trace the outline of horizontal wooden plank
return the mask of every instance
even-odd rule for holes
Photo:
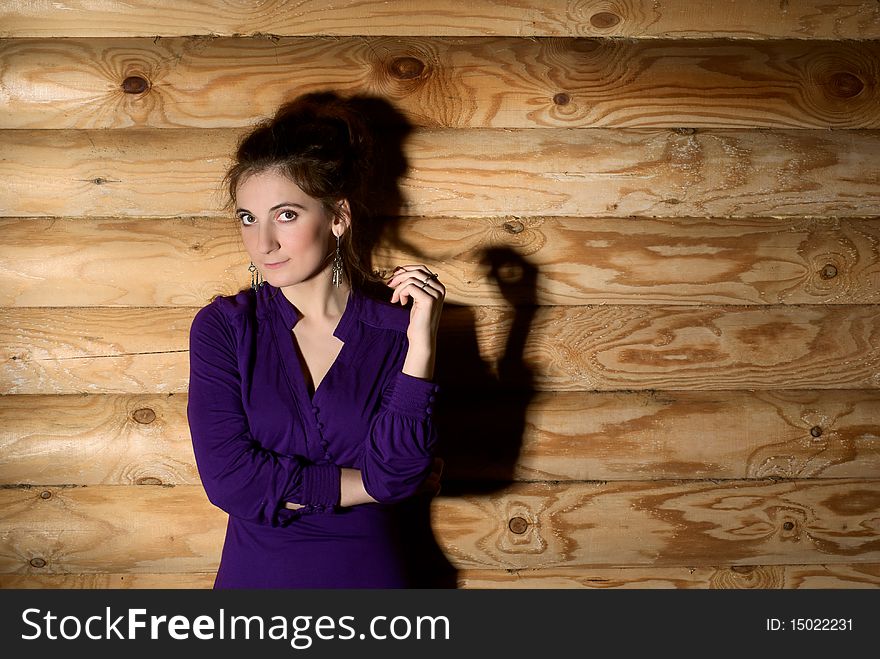
[[[409,138],[404,153],[410,168],[400,185],[404,200],[402,207],[374,209],[394,215],[472,217],[518,216],[683,217],[827,216],[860,217],[880,215],[880,176],[875,166],[880,150],[880,131],[594,129],[425,129]],[[118,131],[0,130],[0,177],[7,183],[0,188],[0,217],[174,217],[190,215],[219,215],[224,201],[220,181],[241,130],[234,129],[135,129]]]
[[[388,221],[388,235],[406,235],[407,249],[396,248],[390,238],[380,241],[373,253],[373,267],[388,272],[417,258],[439,273],[447,289],[446,303],[473,305],[522,304],[560,305],[573,304],[880,304],[880,218],[818,218],[796,219],[758,218],[688,218],[636,219],[543,217],[514,219],[503,218],[404,218]],[[232,294],[250,283],[249,263],[235,218],[197,218],[135,219],[98,218],[0,218],[4,247],[0,260],[0,306],[198,306],[217,294]]]
[[[641,390],[664,389],[711,390],[740,389],[875,389],[880,387],[880,307],[874,305],[734,306],[705,307],[609,305],[571,307],[444,307],[438,341],[437,381],[450,390],[476,390],[485,395],[518,387],[521,391]],[[0,309],[0,357],[6,364],[0,375],[0,393],[9,394],[116,393],[174,393],[186,391],[188,376],[188,333],[195,308],[48,308]]]
[[[437,500],[434,528],[439,544],[456,567],[535,568],[582,565],[646,565],[660,566],[876,562],[880,552],[876,525],[880,515],[880,488],[876,480],[806,481],[643,482],[566,484],[515,484],[492,494],[451,497]]]
[[[511,399],[511,395],[446,397],[436,413],[445,480],[555,480],[592,480],[880,477],[880,390],[816,390],[812,391],[634,392],[537,392],[531,397]],[[0,485],[31,484],[125,485],[130,484],[199,484],[186,417],[186,394],[169,395],[0,396]]]
[[[200,484],[186,416],[187,394],[165,395],[78,395],[56,396],[0,396],[0,484],[69,484],[84,485],[107,484]]]
[[[127,309],[124,317],[120,316],[121,309],[90,308],[86,309],[26,309],[11,313],[0,310],[0,356],[5,364],[0,374],[1,393],[172,393],[185,391],[188,379],[188,334],[195,310],[190,308]]]
[[[466,589],[566,589],[583,588],[616,589],[805,589],[825,588],[829,589],[880,588],[880,564],[853,564],[849,565],[743,565],[728,567],[701,566],[661,568],[648,567],[622,568],[566,568],[523,570],[463,570],[458,574],[459,587]],[[59,577],[60,582],[70,582],[67,577]],[[83,581],[89,583],[90,576],[84,574]],[[44,577],[36,583],[47,581],[51,584],[51,580]]]
[[[663,567],[804,564],[880,563],[880,489],[876,480],[842,479],[838,480],[687,482],[670,481],[572,484],[520,483],[492,493],[437,497],[430,505],[431,526],[441,551],[457,569],[510,569],[601,566],[646,566]],[[227,516],[208,502],[200,486],[100,486],[95,487],[0,489],[0,572],[18,574],[206,572],[217,568]]]
[[[560,127],[659,128],[880,128],[880,87],[872,83],[880,76],[880,41],[630,40],[487,38],[212,38],[192,37],[171,39],[15,39],[0,42],[0,56],[7,93],[0,97],[0,128],[103,129],[136,126],[166,128],[215,128],[248,126],[293,96],[332,87],[340,92],[378,95],[392,102],[413,125],[433,127],[505,128]],[[138,85],[122,85],[133,76],[139,79]]]
[[[109,487],[13,489],[0,490],[0,572],[27,574],[82,572],[95,573],[131,572],[157,573],[204,572],[216,570],[226,526],[227,515],[209,503],[201,486],[162,487],[158,486],[107,486]]]
[[[0,575],[0,589],[159,589],[212,589],[217,571],[206,572],[142,574],[136,573],[109,574],[105,573],[73,574],[39,574],[38,570],[34,570],[32,574],[12,574]]]
[[[515,588],[562,589],[585,588],[618,589],[767,589],[829,588],[833,589],[880,588],[880,564],[836,565],[790,565],[715,567],[695,567],[567,568],[524,570],[460,570],[457,575],[458,587],[464,589],[494,589]],[[35,570],[29,574],[0,574],[0,589],[208,589],[213,587],[215,572],[196,573],[40,574]]]
[[[790,0],[779,6],[759,0],[741,0],[729,3],[694,3],[688,0],[666,0],[661,4],[647,0],[632,0],[611,4],[575,2],[571,0],[520,0],[515,3],[492,0],[357,0],[338,0],[329,5],[319,0],[265,0],[258,3],[231,3],[225,0],[202,0],[197,3],[183,3],[172,0],[103,0],[100,4],[84,0],[65,0],[63,12],[55,4],[43,2],[13,2],[0,6],[0,36],[148,36],[265,34],[286,35],[462,35],[560,36],[567,35],[698,38],[709,36],[757,39],[788,37],[803,39],[825,38],[868,39],[880,37],[875,4],[866,0],[831,5],[824,0]]]
[[[55,219],[33,218],[0,219],[0,231],[8,232],[0,259],[0,291],[0,306],[44,307],[55,306],[201,306],[218,294],[233,294],[250,284],[249,259],[241,241],[239,221],[233,217],[124,220],[77,218]]]

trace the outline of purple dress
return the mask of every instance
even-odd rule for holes
[[[408,346],[409,308],[373,299],[353,288],[334,334],[345,345],[311,397],[299,359],[292,329],[301,315],[279,289],[265,283],[256,294],[250,288],[233,296],[219,297],[196,313],[190,332],[190,376],[187,413],[199,475],[210,502],[230,514],[215,588],[402,588],[410,585],[401,553],[405,546],[396,515],[399,504],[412,496],[429,472],[437,437],[432,408],[439,385],[401,372]],[[379,502],[339,508],[340,466],[361,469],[366,491]],[[287,500],[306,505],[296,511],[284,508]]]

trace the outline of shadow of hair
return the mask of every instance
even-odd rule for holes
[[[441,320],[434,380],[442,387],[434,414],[439,436],[438,456],[445,460],[441,499],[498,493],[515,480],[528,408],[534,395],[533,373],[524,360],[524,348],[535,312],[537,269],[513,249],[491,246],[474,255],[476,265],[486,272],[513,314],[501,357],[494,365],[482,358],[477,340],[475,307],[445,303]],[[348,97],[352,107],[361,114],[373,135],[373,166],[366,185],[368,212],[362,215],[357,246],[364,264],[374,270],[372,256],[378,247],[395,250],[429,266],[438,258],[417,248],[406,239],[403,218],[406,206],[400,183],[410,169],[404,146],[414,128],[405,116],[384,98],[359,95]],[[401,544],[414,588],[458,588],[460,574],[436,540],[431,522],[432,499],[418,496],[400,505]],[[366,293],[378,299],[390,300],[392,289],[374,282],[364,287]],[[507,520],[498,520],[498,533],[508,533]]]

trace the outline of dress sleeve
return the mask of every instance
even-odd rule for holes
[[[383,393],[381,406],[370,427],[370,434],[367,440],[361,471],[365,491],[381,503],[393,503],[412,496],[430,472],[434,452],[438,437],[433,415],[436,395],[441,387],[432,381],[412,376],[401,371],[407,344],[405,340],[403,353]]]
[[[214,303],[198,311],[193,321],[190,333],[190,372],[187,414],[198,471],[209,501],[233,516],[272,526],[285,526],[304,513],[334,512],[340,497],[340,471],[338,465],[313,463],[302,456],[282,454],[265,449],[252,435],[242,401],[241,380],[233,333],[223,313]],[[303,508],[291,510],[284,507],[288,501],[304,504]]]

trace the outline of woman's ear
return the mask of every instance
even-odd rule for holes
[[[334,216],[334,225],[341,223],[343,230],[340,235],[350,229],[351,221],[351,210],[350,205],[347,199],[342,199],[335,203],[337,207]]]

